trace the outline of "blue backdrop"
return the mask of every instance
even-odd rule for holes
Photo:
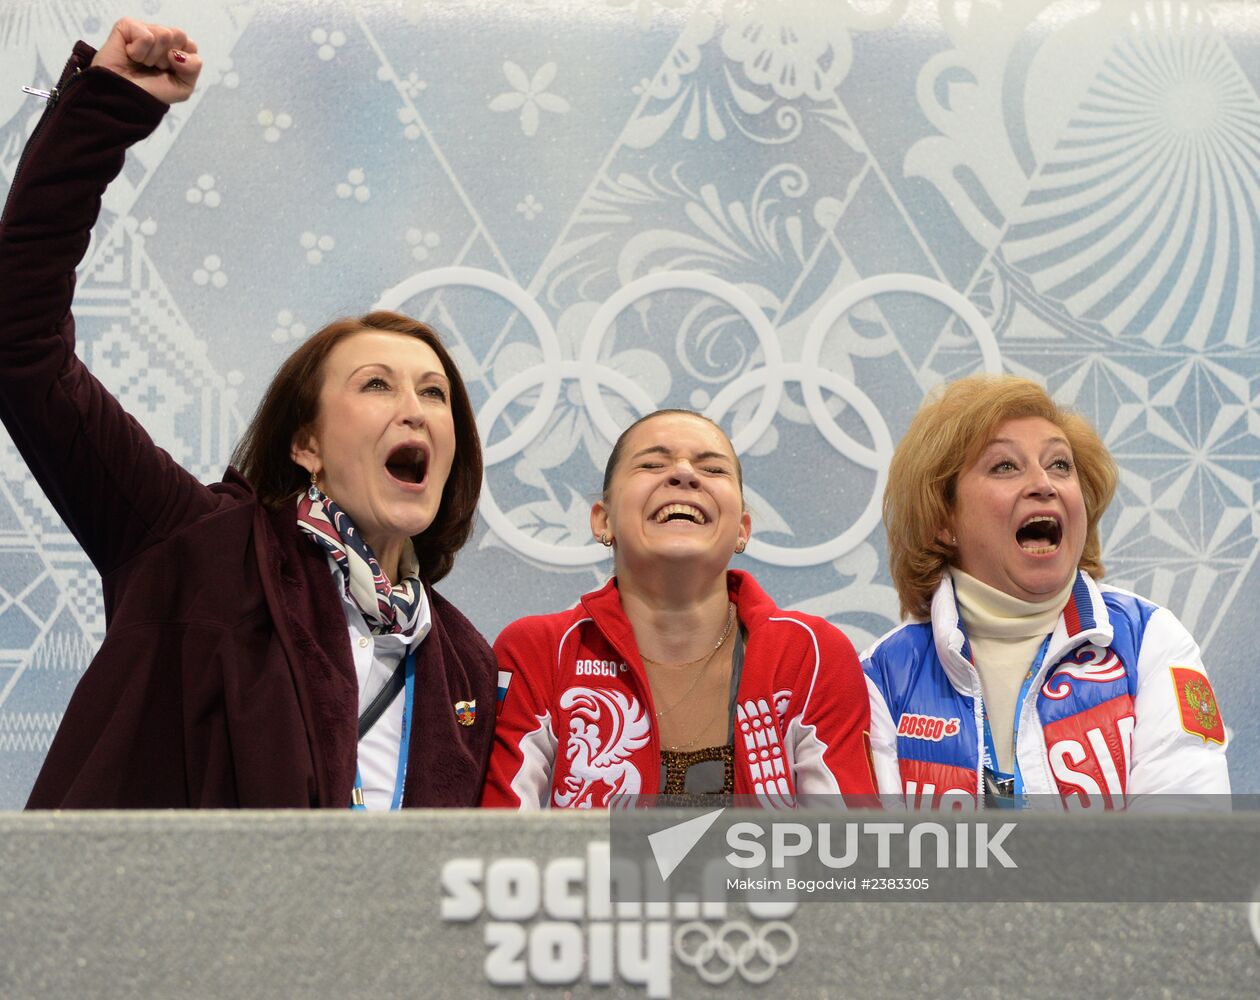
[[[472,393],[487,448],[487,480],[477,532],[442,589],[492,638],[513,617],[567,606],[608,574],[607,552],[589,537],[587,515],[613,435],[637,413],[664,405],[700,408],[728,427],[744,460],[756,537],[741,560],[782,603],[829,616],[861,647],[896,623],[878,509],[890,450],[930,387],[973,370],[1010,371],[1035,377],[1094,421],[1123,468],[1120,491],[1103,525],[1107,580],[1169,605],[1200,639],[1232,736],[1235,789],[1260,792],[1260,684],[1252,677],[1260,527],[1260,369],[1256,242],[1260,224],[1260,4],[905,0],[322,0],[307,2],[0,0],[0,197],[42,107],[18,88],[52,86],[74,38],[99,41],[122,13],[186,26],[208,61],[201,86],[131,158],[107,200],[79,281],[80,354],[162,444],[206,481],[217,479],[271,372],[303,337],[332,318],[382,304],[420,315],[445,331]],[[98,580],[0,433],[0,808],[21,806],[75,683],[104,634]]]

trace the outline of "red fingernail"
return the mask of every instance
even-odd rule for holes
[[[171,54],[171,58],[178,63],[182,64],[186,62],[186,55],[182,52],[178,50],[172,50]]]

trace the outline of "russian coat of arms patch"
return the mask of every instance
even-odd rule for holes
[[[1211,684],[1204,674],[1192,668],[1173,666],[1171,670],[1173,682],[1177,693],[1182,726],[1185,731],[1201,738],[1206,742],[1225,743],[1225,729]]]

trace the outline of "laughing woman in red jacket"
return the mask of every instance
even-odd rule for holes
[[[857,797],[875,794],[866,741],[870,709],[854,648],[838,629],[818,617],[778,609],[748,573],[727,569],[732,555],[745,550],[752,522],[743,502],[741,468],[730,441],[717,425],[696,413],[665,409],[641,419],[622,434],[608,459],[602,496],[590,513],[593,534],[614,552],[616,577],[570,611],[522,619],[507,627],[498,639],[500,712],[484,804],[522,808],[603,808],[639,794],[683,795],[694,801],[735,793],[771,807],[791,805],[799,794]]]
[[[106,186],[123,166],[125,149],[153,131],[171,103],[189,98],[201,67],[196,45],[180,30],[122,20],[98,52],[80,42],[21,161],[0,226],[0,416],[33,473],[102,576],[108,627],[103,645],[76,690],[29,799],[29,807],[397,807],[477,804],[493,728],[493,659],[489,648],[459,612],[432,590],[470,533],[481,480],[481,458],[472,411],[460,376],[436,334],[424,324],[383,311],[332,324],[311,337],[277,372],[223,482],[205,487],[161,450],[74,355],[73,282]]]

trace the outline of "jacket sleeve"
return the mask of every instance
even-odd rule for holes
[[[1210,793],[1226,795],[1230,792],[1223,719],[1206,675],[1199,648],[1189,632],[1169,610],[1161,608],[1153,613],[1144,632],[1138,663],[1138,687],[1135,698],[1128,797],[1156,794]]]
[[[85,252],[106,186],[122,169],[126,147],[150,134],[164,115],[167,106],[113,72],[89,66],[94,50],[79,42],[56,93],[29,142],[11,186],[0,230],[0,417],[37,482],[103,576],[158,539],[214,507],[214,495],[156,445],[75,355],[74,321],[70,312],[76,266]]]
[[[875,777],[879,794],[886,806],[901,801],[903,790],[897,747],[896,723],[893,718],[882,688],[877,682],[878,668],[867,658],[863,663],[871,716],[871,745]]]
[[[806,627],[813,642],[805,654],[796,692],[800,709],[789,716],[786,738],[792,754],[798,795],[844,795],[849,805],[873,805],[876,791],[870,753],[870,709],[863,676],[854,648],[845,635],[825,620],[813,619]]]
[[[551,630],[542,625],[544,619],[532,618],[512,623],[500,634],[494,646],[499,671],[498,682],[499,698],[494,741],[482,803],[485,807],[504,807],[524,810],[549,807],[557,741],[551,717],[556,652],[550,639]]]

